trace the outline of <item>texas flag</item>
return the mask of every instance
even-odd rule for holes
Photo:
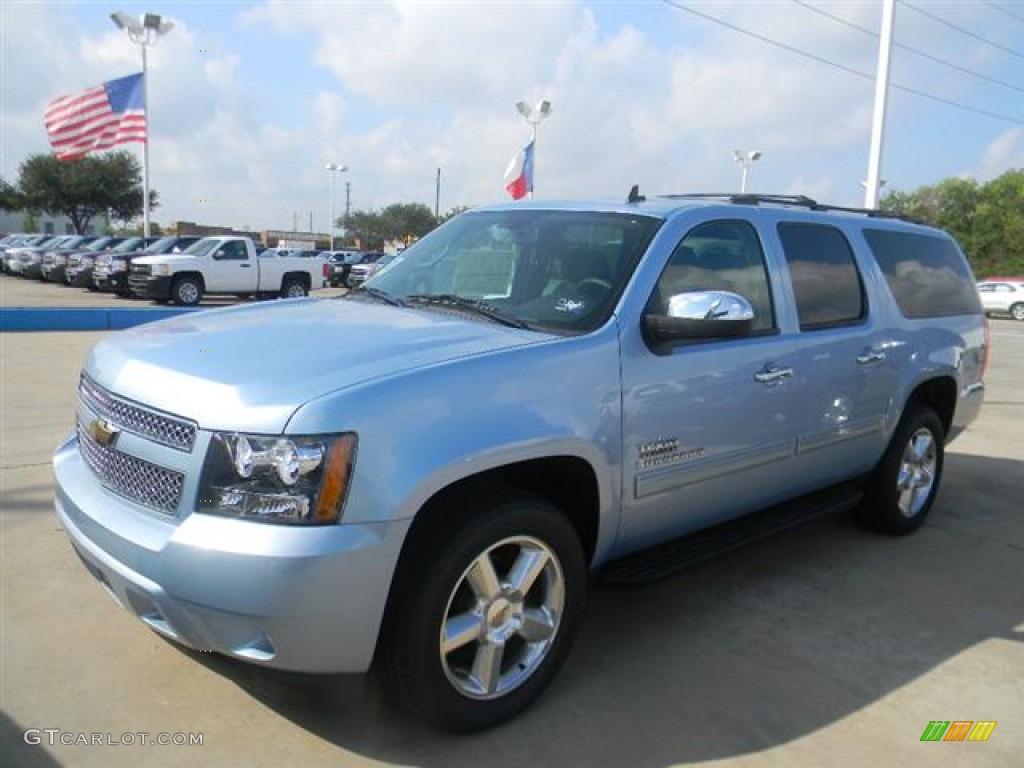
[[[532,139],[525,147],[512,158],[504,176],[505,188],[514,200],[518,200],[533,192],[534,141]]]

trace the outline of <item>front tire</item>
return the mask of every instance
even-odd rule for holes
[[[938,493],[944,460],[944,432],[941,421],[935,411],[929,407],[918,403],[910,403],[907,408],[885,453],[869,482],[865,499],[858,513],[859,521],[870,529],[887,534],[904,535],[916,530],[925,520]]]
[[[1024,321],[1024,303],[1016,303],[1010,307],[1010,313],[1013,319],[1020,321]]]
[[[182,276],[175,279],[172,286],[172,299],[177,306],[195,306],[199,304],[203,296],[203,287],[201,282],[197,278],[190,276]]]
[[[403,705],[441,729],[466,732],[488,728],[513,717],[535,700],[553,680],[570,649],[585,599],[586,566],[582,547],[573,527],[559,510],[541,498],[509,489],[499,489],[500,496],[473,495],[456,504],[443,531],[420,533],[400,563],[378,651],[378,668],[386,691]]]

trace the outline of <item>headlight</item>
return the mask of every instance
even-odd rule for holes
[[[151,274],[157,276],[171,276],[171,268],[169,264],[153,264],[151,270]]]
[[[126,270],[127,266],[126,260],[122,259],[113,259],[110,264],[112,270]]]
[[[340,517],[347,493],[356,451],[357,438],[354,433],[323,436],[268,436],[216,433],[211,439],[200,482],[196,512],[281,524],[312,525],[336,523]]]

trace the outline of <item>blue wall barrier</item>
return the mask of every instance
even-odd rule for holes
[[[22,308],[0,308],[0,332],[17,331],[23,332],[40,331],[76,331],[117,330],[196,311],[202,311],[202,308],[166,307],[138,308],[75,308],[26,307]]]

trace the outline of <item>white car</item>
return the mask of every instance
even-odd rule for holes
[[[986,314],[1008,314],[1016,320],[1024,322],[1024,279],[1009,279],[1007,280],[990,280],[979,283],[977,287]]]

